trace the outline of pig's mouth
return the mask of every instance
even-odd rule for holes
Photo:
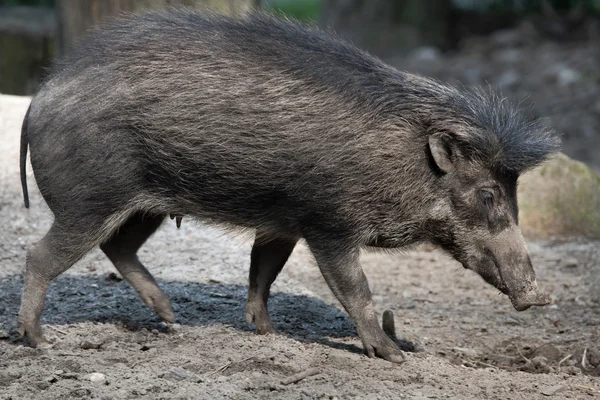
[[[496,258],[488,251],[491,256],[491,258],[493,262],[493,266],[495,274],[497,278],[497,282],[493,285],[505,295],[509,295],[509,290],[502,276],[502,272]]]
[[[524,311],[528,309],[533,306],[542,306],[550,304],[551,300],[550,295],[540,292],[537,286],[537,282],[534,282],[534,285],[532,285],[531,289],[524,292],[520,292],[514,296],[509,293],[509,298],[512,304],[516,311]]]
[[[509,295],[509,289],[502,275],[502,270],[499,264],[497,259],[491,250],[484,248],[483,253],[485,254],[485,258],[482,264],[483,268],[479,271],[477,271],[487,283],[488,283],[499,290],[505,295]]]

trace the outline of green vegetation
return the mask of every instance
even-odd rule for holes
[[[276,13],[297,19],[303,21],[314,21],[318,19],[322,1],[320,0],[267,0],[263,2],[263,7]]]

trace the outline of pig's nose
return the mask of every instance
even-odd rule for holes
[[[512,293],[509,296],[512,304],[514,308],[518,311],[522,311],[526,310],[532,306],[543,306],[549,304],[551,300],[549,295],[540,291],[537,285],[537,282],[534,281],[533,288],[527,291],[522,292]]]

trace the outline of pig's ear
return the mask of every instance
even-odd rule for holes
[[[456,150],[452,144],[452,140],[447,134],[441,133],[436,133],[429,136],[429,147],[432,157],[436,164],[443,172],[450,173],[454,171],[455,169],[454,161],[456,157]]]

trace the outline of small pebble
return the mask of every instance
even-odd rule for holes
[[[9,337],[8,332],[4,330],[0,329],[0,339],[8,339]]]
[[[88,378],[93,384],[99,386],[107,384],[106,376],[104,374],[95,372],[96,373],[91,373]]]
[[[81,348],[86,350],[95,349],[99,349],[102,345],[104,343],[100,342],[97,342],[83,341],[80,346]]]
[[[472,358],[476,358],[478,354],[477,353],[475,350],[467,348],[455,347],[453,347],[450,349],[465,356]]]
[[[91,391],[89,389],[85,388],[78,388],[76,389],[75,389],[70,392],[71,396],[76,397],[85,397],[90,395],[91,393]]]
[[[537,366],[547,365],[548,364],[548,360],[546,357],[542,356],[537,356],[532,359],[531,360],[534,365]]]
[[[547,396],[552,396],[558,393],[560,393],[566,390],[566,386],[562,385],[558,384],[560,385],[556,385],[549,387],[544,388],[541,390],[541,394]]]
[[[333,362],[341,364],[346,364],[350,361],[361,361],[363,357],[359,354],[347,352],[348,353],[339,353],[335,352],[337,353],[330,353],[327,358]]]
[[[566,268],[577,268],[578,266],[578,260],[575,258],[566,258],[563,263]]]
[[[589,349],[588,353],[587,354],[588,363],[595,367],[600,366],[600,348],[596,348],[598,349]]]
[[[195,374],[189,371],[182,368],[175,368],[170,371],[169,376],[177,380],[182,380],[195,378]]]
[[[569,366],[565,368],[564,371],[565,372],[570,375],[577,376],[575,375],[579,375],[583,372],[580,369],[574,366]]]
[[[547,343],[541,346],[540,346],[535,350],[531,356],[532,360],[538,357],[542,357],[546,359],[546,363],[549,360],[558,361],[564,357],[563,353],[555,346],[549,343]]]
[[[537,369],[531,360],[527,360],[525,364],[522,366],[520,368],[521,371],[529,372],[533,372]]]

